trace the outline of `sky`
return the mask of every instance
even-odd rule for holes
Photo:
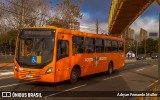
[[[99,23],[99,33],[106,33],[108,28],[108,18],[111,5],[111,0],[80,0],[82,1],[81,6],[81,13],[83,14],[83,18],[80,20],[80,30],[82,31],[95,33],[96,31],[96,19],[98,19]],[[158,25],[160,9],[159,5],[155,2],[154,2],[131,24],[130,28],[134,29],[136,34],[139,34],[140,30],[141,27],[149,32],[158,32],[159,27]],[[58,0],[52,0],[53,4],[57,4],[58,2]]]

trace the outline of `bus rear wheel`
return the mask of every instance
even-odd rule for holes
[[[107,74],[110,75],[113,73],[113,63],[110,62],[108,66],[108,70]]]
[[[75,68],[73,68],[70,76],[70,83],[76,83],[78,81],[79,75],[79,69]]]

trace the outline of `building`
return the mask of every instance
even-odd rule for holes
[[[124,38],[129,39],[135,40],[135,31],[133,29],[129,28],[125,31],[125,32],[123,36]]]
[[[147,33],[147,31],[142,28],[140,30],[140,42],[148,38]]]
[[[159,39],[158,38],[158,33],[156,32],[150,32],[149,34],[149,38],[151,38],[155,40]]]

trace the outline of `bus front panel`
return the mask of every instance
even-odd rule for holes
[[[15,65],[16,65],[14,69],[14,76],[17,78],[27,80],[31,80],[47,82],[54,82],[54,74],[55,70],[54,59],[54,49],[56,30],[54,29],[42,29],[36,28],[38,29],[22,29],[18,37],[16,51],[16,53],[14,61]]]

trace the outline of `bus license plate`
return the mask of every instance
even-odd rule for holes
[[[31,74],[26,74],[27,79],[28,78],[32,78],[34,76]]]

